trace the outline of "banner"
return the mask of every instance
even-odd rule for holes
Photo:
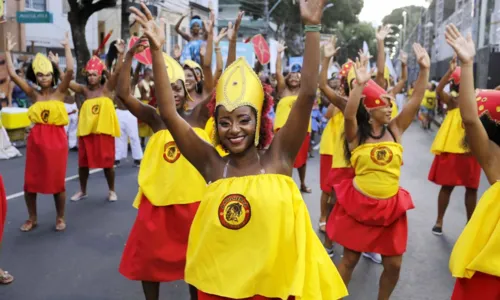
[[[242,42],[238,42],[236,48],[236,58],[244,57],[253,69],[255,65],[255,52],[254,54],[253,44],[249,43],[247,44]],[[229,41],[223,41],[218,45],[221,49],[221,53],[223,60],[223,65],[227,67],[226,64],[228,53]],[[213,54],[212,65],[212,69],[215,70],[216,64],[216,56],[214,50]]]
[[[290,72],[294,65],[297,65],[301,67],[299,68],[302,68],[303,62],[303,57],[301,56],[299,57],[290,57],[289,60],[289,71],[290,69]]]

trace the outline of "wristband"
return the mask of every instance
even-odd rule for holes
[[[320,32],[322,28],[322,25],[320,24],[316,25],[305,25],[304,27],[304,31],[307,32]]]

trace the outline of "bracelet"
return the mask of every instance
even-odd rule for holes
[[[304,27],[304,31],[307,32],[320,32],[322,28],[322,25],[320,24],[316,25],[305,25]]]

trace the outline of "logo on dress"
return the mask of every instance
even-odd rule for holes
[[[93,105],[91,110],[94,115],[95,113],[95,115],[99,114],[100,110],[100,106],[98,104],[94,104],[96,105]]]
[[[239,194],[232,194],[225,197],[221,203],[218,210],[219,218],[221,225],[229,229],[234,230],[238,230],[242,228],[247,225],[251,217],[251,208],[249,203],[243,195]]]
[[[378,165],[383,166],[387,165],[388,164],[392,161],[393,157],[393,153],[388,147],[384,146],[377,146],[371,150],[370,156],[373,162]]]
[[[170,163],[173,163],[180,157],[181,153],[176,145],[177,144],[173,141],[170,141],[164,145],[164,151],[163,156],[164,160]]]
[[[43,110],[40,115],[42,120],[44,123],[48,123],[50,114],[50,111],[48,110]]]

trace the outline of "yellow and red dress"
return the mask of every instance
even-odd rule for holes
[[[5,187],[3,183],[3,179],[1,175],[0,176],[0,245],[2,240],[3,236],[4,227],[6,218],[7,208],[7,203]]]
[[[120,137],[120,128],[113,101],[107,97],[99,97],[85,100],[80,110],[77,132],[79,149],[78,158],[79,167],[96,168],[113,168],[115,157],[115,137]]]
[[[456,243],[450,257],[450,269],[453,276],[457,279],[451,300],[467,300],[471,299],[492,300],[496,300],[500,299],[500,182],[496,182],[482,196],[471,218]]]
[[[168,130],[162,130],[155,133],[150,139],[146,148],[138,175],[139,190],[133,205],[139,210],[124,250],[119,270],[121,274],[131,280],[159,282],[167,282],[183,279],[186,260],[186,251],[191,224],[206,189],[206,182],[199,173],[180,152],[172,136]],[[209,141],[208,137],[203,129],[194,128],[195,132],[204,140]]]
[[[334,117],[341,112],[335,108],[336,113],[333,117],[329,119],[321,137],[319,153],[320,153],[320,187],[323,192],[327,193],[331,193],[331,187],[328,183],[328,176],[331,169],[332,163],[332,158],[334,150],[334,136],[335,134]]]
[[[329,172],[327,181],[331,191],[333,191],[336,185],[340,183],[344,180],[351,180],[354,176],[354,170],[351,166],[349,162],[346,161],[344,151],[344,145],[345,141],[344,132],[344,116],[342,112],[338,112],[340,113],[335,114],[333,118],[334,133],[333,140],[333,156],[332,161],[331,168]]]
[[[288,119],[292,107],[297,100],[297,96],[288,96],[282,98],[278,103],[276,110],[276,114],[274,124],[274,129],[275,133],[279,131],[279,129],[283,127]],[[311,134],[312,128],[312,121],[310,120],[306,136],[300,149],[296,157],[293,168],[299,168],[305,165],[307,161],[310,143]]]
[[[338,299],[347,295],[347,290],[333,263],[325,251],[311,224],[309,213],[295,182],[289,176],[274,174],[262,174],[221,179],[208,185],[207,189],[193,222],[189,237],[185,281],[199,290],[198,300],[243,299],[282,299],[315,300]]]
[[[449,110],[437,134],[431,147],[431,151],[435,156],[427,179],[441,186],[463,186],[470,188],[477,189],[480,181],[481,168],[475,157],[469,151],[464,145],[464,141],[465,131],[459,109],[455,109]]]
[[[24,191],[30,193],[57,194],[65,191],[65,179],[68,155],[68,143],[67,136],[64,126],[70,122],[63,101],[50,100],[48,101],[38,101],[28,109],[28,117],[34,125],[29,134],[27,143],[26,156],[26,161],[24,183]]]
[[[403,148],[400,144],[393,142],[380,142],[360,145],[352,151],[351,163],[355,170],[355,177],[351,180],[345,180],[335,187],[337,202],[330,216],[326,227],[329,238],[333,241],[351,250],[358,252],[372,252],[387,256],[401,255],[406,251],[408,230],[406,211],[415,208],[410,194],[399,186],[400,170],[402,163],[402,156]]]

